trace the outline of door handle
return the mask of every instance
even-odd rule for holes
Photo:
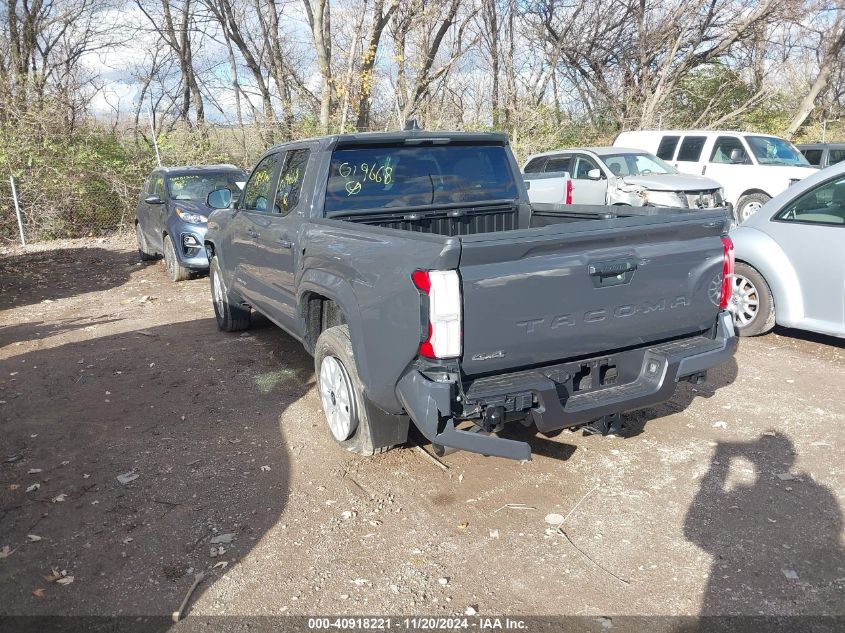
[[[292,242],[283,238],[281,238],[277,240],[277,241],[280,247],[287,249],[291,249],[293,245],[292,246]]]
[[[249,237],[253,238],[257,238],[261,235],[258,232],[251,228],[246,230],[246,233]]]
[[[702,165],[701,175],[704,175],[706,171],[707,166],[705,164],[703,167]]]

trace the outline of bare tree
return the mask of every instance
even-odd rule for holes
[[[818,44],[818,72],[801,102],[786,131],[787,138],[793,136],[804,123],[815,107],[816,102],[819,97],[828,87],[836,69],[841,63],[841,56],[845,46],[845,0],[837,0],[830,4],[826,1],[816,8],[816,18],[814,26],[814,39]]]
[[[182,91],[180,119],[191,127],[190,110],[193,104],[197,125],[203,127],[205,120],[203,97],[198,82],[193,60],[193,43],[191,37],[194,27],[193,23],[195,7],[191,0],[183,0],[179,3],[172,3],[172,0],[160,0],[161,16],[144,0],[135,0],[137,6],[147,18],[153,29],[169,45],[177,59],[181,71]]]
[[[402,124],[418,112],[429,96],[432,84],[446,75],[468,47],[475,45],[477,38],[468,44],[464,41],[465,29],[476,14],[477,9],[463,17],[458,25],[458,12],[461,6],[461,0],[449,0],[439,3],[427,3],[422,0],[408,0],[395,14],[392,31],[397,72],[396,91],[397,107]],[[457,25],[455,40],[457,45],[441,65],[435,64],[445,37]],[[415,64],[410,64],[408,59],[410,36],[417,34],[417,51],[414,57]]]
[[[791,4],[788,0],[674,0],[663,3],[650,3],[645,0],[625,0],[612,4],[588,0],[578,0],[568,5],[559,0],[538,0],[530,9],[535,31],[546,41],[548,64],[557,64],[559,73],[587,97],[590,110],[607,110],[620,126],[628,125],[650,127],[656,123],[661,109],[682,80],[696,67],[727,57],[739,45],[772,26]],[[543,80],[537,84],[542,98],[550,72],[546,70]]]
[[[302,0],[311,31],[317,58],[317,63],[321,77],[320,120],[320,125],[324,132],[328,131],[334,100],[335,92],[332,71],[332,50],[330,5],[328,0],[312,0]]]
[[[380,40],[383,32],[391,18],[398,8],[400,0],[391,0],[390,4],[385,12],[385,0],[375,0],[371,22],[361,62],[359,73],[360,86],[357,111],[357,129],[365,130],[369,127],[370,111],[370,102],[374,81],[374,68]]]

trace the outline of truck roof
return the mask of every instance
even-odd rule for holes
[[[243,169],[232,164],[217,164],[215,165],[201,165],[181,166],[159,167],[153,171],[167,175],[177,174],[200,173],[206,171],[244,171]]]
[[[302,142],[317,142],[324,148],[330,148],[347,145],[357,145],[401,143],[411,140],[425,141],[430,140],[446,139],[450,141],[473,142],[486,142],[505,145],[509,142],[506,134],[495,132],[471,132],[449,131],[410,130],[407,131],[377,132],[370,132],[328,135],[319,137],[290,141],[273,146],[266,151],[269,151]]]
[[[618,138],[623,135],[634,134],[667,135],[736,135],[759,136],[779,138],[776,135],[762,132],[733,130],[678,129],[667,129],[663,130],[627,130],[619,133]]]
[[[588,152],[600,156],[617,155],[621,153],[644,154],[648,154],[647,150],[632,148],[608,146],[602,147],[575,147],[558,149],[540,153],[531,156],[531,158],[546,156],[553,156],[564,153],[581,152]]]

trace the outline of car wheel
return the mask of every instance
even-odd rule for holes
[[[331,435],[338,443],[351,452],[363,455],[371,455],[387,451],[390,447],[374,448],[366,409],[363,405],[363,387],[357,371],[347,324],[328,328],[320,334],[315,347],[315,372],[320,399]]]
[[[737,261],[732,281],[732,293],[729,301],[728,308],[732,315],[737,332],[741,336],[756,336],[770,331],[775,324],[774,300],[768,284],[759,272],[748,264]]]
[[[746,220],[759,210],[763,205],[771,199],[767,194],[761,193],[754,193],[743,196],[738,200],[735,211],[737,223],[740,223]]]
[[[168,275],[174,282],[184,281],[190,278],[191,274],[190,270],[180,264],[177,258],[171,237],[165,234],[163,238],[164,246],[164,254],[165,268]]]
[[[150,261],[156,259],[156,254],[150,251],[146,239],[140,226],[140,223],[136,222],[135,227],[137,247],[141,261]]]
[[[250,324],[251,313],[250,309],[230,303],[229,296],[222,276],[216,255],[210,262],[209,273],[213,305],[218,328],[223,331],[238,331],[247,329]]]

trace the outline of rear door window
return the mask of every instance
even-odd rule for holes
[[[308,148],[292,150],[287,152],[284,165],[280,174],[276,197],[276,208],[281,214],[285,215],[295,208],[299,202],[302,185],[310,153]]]
[[[828,155],[828,161],[827,166],[835,164],[845,160],[845,149],[830,149]]]
[[[674,135],[666,135],[668,136],[663,136],[658,147],[656,155],[663,160],[672,160],[680,138],[680,136]]]
[[[697,162],[700,158],[707,137],[703,136],[685,136],[681,144],[676,160],[678,161]]]
[[[333,151],[326,188],[325,209],[327,213],[438,205],[460,203],[480,203],[517,199],[519,195],[507,151],[504,146],[490,145],[449,145],[415,146],[359,147]]]
[[[563,155],[561,156],[555,156],[549,158],[544,170],[546,172],[570,172],[571,174],[572,157],[568,155]]]
[[[531,159],[524,169],[524,173],[540,173],[545,170],[543,168],[548,157],[543,156]]]

